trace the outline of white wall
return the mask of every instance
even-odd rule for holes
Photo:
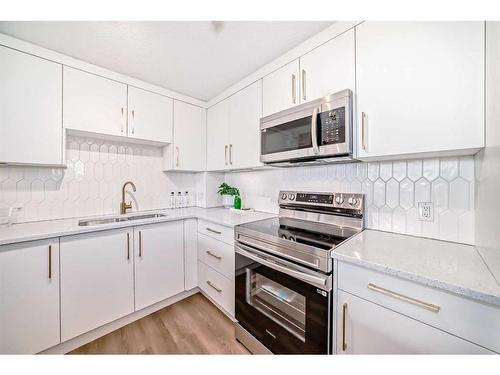
[[[119,213],[119,205],[121,201],[121,187],[125,181],[132,180],[137,188],[137,192],[127,195],[126,200],[133,200],[133,211],[164,208],[169,208],[170,192],[187,191],[198,199],[201,206],[205,206],[205,192],[200,186],[201,173],[162,173],[162,149],[157,147],[110,141],[81,137],[68,136],[66,142],[67,169],[58,169],[38,167],[22,167],[18,166],[0,167],[0,207],[7,206],[22,207],[19,213],[18,222]]]
[[[236,172],[226,174],[226,182],[241,189],[243,206],[270,212],[278,212],[278,191],[287,189],[313,191],[348,192],[361,192],[366,194],[366,226],[370,228],[473,244],[474,240],[474,161],[472,156],[449,158],[333,165],[312,167],[278,168],[260,171]],[[418,221],[418,202],[434,202],[435,214],[434,222]]]
[[[486,148],[476,155],[476,183],[477,187],[476,204],[476,246],[500,283],[500,22],[487,22],[486,31],[486,138]]]

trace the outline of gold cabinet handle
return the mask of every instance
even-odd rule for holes
[[[125,132],[124,131],[124,107],[121,107],[121,133]]]
[[[367,285],[368,289],[369,289],[387,296],[392,297],[399,300],[413,304],[433,312],[438,313],[440,309],[440,307],[434,304],[428,303],[400,294],[378,286],[374,284],[370,283]]]
[[[292,74],[291,78],[292,96],[292,103],[295,104],[296,104],[296,78],[295,74]]]
[[[306,98],[306,72],[303,68],[302,70],[302,98],[305,102]]]
[[[206,227],[206,230],[215,234],[221,235],[222,233],[219,231],[217,231],[208,227]]]
[[[128,231],[127,233],[127,260],[131,259],[130,258],[130,235]]]
[[[214,285],[211,281],[207,280],[206,283],[211,287],[217,291],[219,293],[223,292],[221,291],[223,290],[219,288]]]
[[[143,232],[139,231],[139,257],[142,257],[142,233]]]
[[[229,146],[229,164],[231,165],[233,164],[232,159],[232,150],[233,146],[231,143]]]
[[[206,253],[207,254],[219,260],[223,259],[222,258],[222,257],[217,255],[213,253],[209,250],[207,250]]]
[[[362,149],[365,150],[367,149],[366,137],[365,132],[366,132],[365,128],[366,126],[366,122],[365,117],[366,119],[366,114],[365,112],[361,112],[361,118],[362,122],[361,126],[362,142]]]
[[[135,134],[135,111],[133,110],[131,111],[132,115],[132,134]]]
[[[342,351],[346,351],[347,347],[346,340],[346,317],[347,303],[344,303],[342,307]]]
[[[52,245],[49,245],[48,248],[48,278],[51,279],[52,279]]]

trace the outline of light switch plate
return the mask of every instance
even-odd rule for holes
[[[418,204],[419,216],[419,220],[422,221],[433,221],[434,219],[434,207],[432,202],[419,202]]]

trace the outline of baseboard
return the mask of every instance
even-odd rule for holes
[[[183,292],[138,311],[102,326],[69,340],[52,347],[41,352],[38,354],[64,354],[103,336],[120,328],[142,318],[166,307],[177,302],[197,293],[201,290],[197,287],[191,290]]]

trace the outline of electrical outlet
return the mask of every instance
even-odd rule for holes
[[[419,220],[424,221],[433,221],[434,215],[434,210],[433,203],[431,202],[419,202],[418,204],[419,216]]]

